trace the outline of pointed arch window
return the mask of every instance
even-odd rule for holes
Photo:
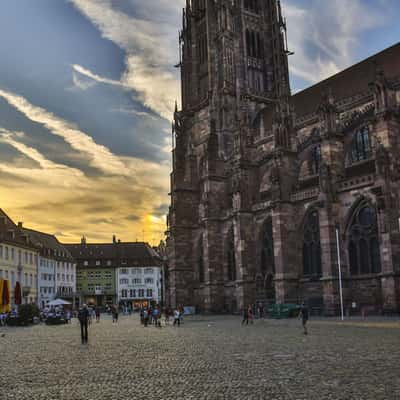
[[[306,218],[304,226],[303,253],[303,272],[304,276],[320,277],[322,273],[321,248],[320,239],[319,216],[318,213],[315,209],[314,211],[309,212]]]
[[[236,261],[235,250],[234,235],[234,231],[232,227],[228,235],[227,253],[228,271],[227,269],[228,275],[228,280],[231,281],[236,281]]]
[[[204,255],[203,238],[201,237],[198,244],[198,258],[197,262],[198,266],[199,280],[200,283],[204,283],[205,282],[205,278],[204,259]]]
[[[266,223],[263,230],[261,240],[261,254],[260,267],[261,273],[265,276],[269,272],[275,273],[275,263],[274,252],[273,231],[272,220],[273,219],[269,218]]]
[[[370,138],[369,130],[367,126],[364,126],[357,131],[354,135],[351,144],[351,155],[350,159],[351,163],[353,163],[369,159],[372,155],[371,149]]]
[[[368,274],[381,272],[381,266],[380,249],[378,237],[377,215],[375,208],[366,202],[362,202],[360,206],[356,210],[353,216],[348,235],[348,251],[351,275]]]
[[[321,146],[322,145],[318,144],[311,150],[311,154],[310,165],[311,173],[314,175],[319,174],[320,167],[321,163]]]

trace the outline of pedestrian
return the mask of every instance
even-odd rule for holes
[[[119,317],[118,307],[115,305],[112,310],[113,319],[113,323],[118,323],[118,315]]]
[[[181,317],[180,312],[178,308],[174,310],[174,320],[173,324],[174,326],[176,325],[180,326],[181,321],[180,319],[180,315]]]
[[[100,321],[100,309],[101,308],[97,307],[95,309],[95,314],[96,322],[99,323]]]
[[[249,319],[251,324],[255,323],[254,322],[254,316],[253,309],[251,305],[249,305],[248,308],[248,319]]]
[[[65,319],[66,317],[66,322],[67,324],[71,322],[71,311],[69,310],[66,311],[66,315]]]
[[[147,309],[144,309],[143,312],[143,319],[144,327],[147,327],[149,320],[149,313]]]
[[[249,318],[248,309],[249,308],[245,307],[243,309],[243,318],[241,324],[244,325],[246,323],[247,326],[249,322]]]
[[[87,344],[88,340],[88,322],[90,317],[89,315],[89,311],[86,304],[83,304],[82,308],[79,310],[78,315],[78,319],[80,324],[81,332],[81,336],[82,344]]]
[[[300,308],[299,316],[302,320],[303,331],[304,335],[308,335],[307,324],[309,317],[309,312],[308,308],[305,303],[306,302],[303,302]]]

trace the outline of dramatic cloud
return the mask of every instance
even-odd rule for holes
[[[284,11],[287,18],[289,48],[296,53],[290,57],[290,70],[293,75],[304,80],[309,83],[315,83],[336,73],[354,63],[356,51],[364,33],[385,24],[387,17],[385,9],[377,5],[373,6],[361,0],[346,1],[342,0],[332,0],[328,1],[312,0],[302,7],[297,1],[291,0],[283,1]]]
[[[106,173],[113,174],[127,174],[128,172],[124,164],[104,146],[95,143],[92,137],[81,131],[73,124],[60,118],[40,107],[34,106],[21,96],[0,89],[0,97],[3,97],[8,103],[14,107],[30,120],[41,124],[47,128],[53,134],[61,137],[73,148],[85,154],[89,157],[90,165]]]
[[[113,7],[113,2],[109,0],[70,0],[80,12],[92,21],[104,37],[114,42],[126,52],[126,70],[121,79],[120,86],[132,88],[137,94],[140,101],[147,107],[158,113],[162,117],[170,120],[175,100],[180,98],[177,74],[172,67],[177,61],[177,36],[178,26],[171,26],[171,22],[178,23],[179,10],[185,5],[183,0],[171,2],[162,1],[152,2],[144,2],[133,0],[128,0],[125,5],[131,6],[138,16],[133,17]],[[86,74],[99,82],[117,84],[92,72],[86,70]]]

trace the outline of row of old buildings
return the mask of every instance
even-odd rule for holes
[[[76,307],[83,303],[101,306],[119,304],[134,308],[150,305],[151,302],[161,303],[164,295],[163,261],[156,251],[146,243],[137,242],[133,243],[122,242],[114,237],[112,243],[96,244],[88,243],[84,237],[79,244],[63,244],[53,235],[24,227],[21,222],[16,223],[0,208],[0,278],[9,281],[11,307],[15,307],[15,289],[17,285],[21,287],[22,303],[35,303],[42,309],[51,301],[59,297],[70,302]]]

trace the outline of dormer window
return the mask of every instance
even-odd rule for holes
[[[364,126],[357,131],[354,135],[351,144],[351,149],[350,160],[351,164],[365,160],[370,159],[372,154],[371,149],[369,130],[368,127]]]

